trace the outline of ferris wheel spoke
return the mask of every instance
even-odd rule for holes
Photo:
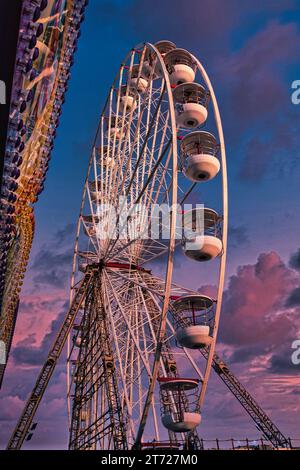
[[[149,377],[151,376],[151,371],[149,365],[143,357],[143,355],[137,340],[131,327],[129,323],[126,315],[122,305],[115,293],[111,282],[108,276],[107,275],[107,280],[110,287],[111,288],[116,301],[122,315],[125,323],[131,335],[132,340],[137,350],[140,355],[141,359]]]
[[[129,320],[126,319],[127,313],[121,303],[121,302],[115,293],[115,298],[118,304],[119,309],[123,312],[123,317],[125,320],[126,325],[128,329],[127,338],[128,340],[129,333],[132,338],[135,348],[136,356],[135,361],[131,361],[132,367],[137,369],[138,373],[137,377],[139,393],[139,399],[136,405],[139,410],[139,419],[141,415],[142,405],[146,392],[144,389],[142,392],[141,369],[141,362],[149,375],[150,371],[149,354],[153,354],[153,342],[155,342],[155,335],[152,329],[151,321],[149,317],[145,320],[139,318],[142,316],[143,306],[145,307],[144,301],[141,305],[141,301],[143,298],[142,292],[139,288],[134,298],[135,300],[135,312],[136,326],[135,331],[129,323]],[[156,436],[159,436],[156,411],[155,406],[153,401],[152,406],[152,411],[156,425]],[[141,332],[144,346],[143,352],[140,348],[138,342],[140,340],[139,336]],[[146,325],[152,331],[151,338],[146,332]],[[160,312],[158,310],[157,315],[158,321]],[[109,281],[110,286],[112,287],[112,281]],[[128,353],[125,360],[128,358]],[[138,309],[137,306],[141,306]],[[132,311],[130,307],[128,309]]]
[[[203,379],[203,375],[199,368],[198,367],[195,361],[192,357],[190,353],[188,352],[187,348],[183,348],[183,350],[188,360],[199,376],[202,381]],[[153,289],[148,289],[147,291],[149,296],[152,300],[153,303],[159,312],[160,307],[157,302],[156,297],[153,293]],[[171,336],[170,338],[174,337],[175,333],[175,330],[173,326],[171,321],[167,318],[167,323],[169,328],[171,332]],[[168,339],[165,341],[168,342]]]
[[[154,261],[164,255],[168,255],[169,247],[164,244],[159,242],[156,240],[151,240],[151,244],[148,250],[148,255],[149,253],[150,257],[146,257],[144,254],[144,259],[141,259],[140,263],[140,267],[147,263]],[[181,244],[181,241],[177,241],[175,244],[175,248]],[[150,248],[152,248],[152,250],[158,250],[156,251],[151,251]],[[147,253],[147,249],[145,249],[145,254]]]
[[[132,169],[132,173],[128,184],[126,187],[125,196],[127,197],[129,194],[135,178],[137,172],[142,160],[142,158],[145,154],[144,150],[145,150],[148,138],[151,131],[155,123],[155,119],[160,112],[160,108],[165,89],[165,85],[163,83],[160,98],[157,104],[153,113],[152,117],[146,137],[142,144],[138,157],[134,166]],[[127,173],[131,162],[133,151],[135,147],[135,141],[134,141],[125,166],[125,176]],[[123,181],[120,188],[120,194],[123,194],[123,189],[125,189],[125,179],[123,175]],[[108,251],[107,250],[106,257],[113,248],[115,244],[118,239],[118,236],[117,239],[113,241],[112,245]],[[119,220],[120,215],[119,213],[117,220]],[[121,207],[121,211],[124,209]],[[142,114],[139,119],[140,121]]]
[[[155,209],[163,184],[165,180],[165,176],[166,168],[165,168],[159,180],[159,183],[156,194],[154,199],[152,199],[152,195],[154,186],[154,179],[152,174],[152,179],[153,183],[151,189],[149,194],[148,192],[148,202],[146,208],[147,211],[149,211],[152,202],[152,214]],[[131,239],[129,242],[117,250],[118,257],[122,251],[128,249],[132,244],[137,242],[141,238],[144,236],[148,236],[151,221],[153,221],[153,217],[152,217],[142,233],[139,233],[139,237]],[[172,152],[171,149],[168,153],[167,161],[166,164],[168,165]],[[143,192],[146,188],[146,184],[140,194],[142,195]],[[134,204],[136,204],[140,201],[137,199]],[[143,249],[145,249],[145,245],[143,245]],[[110,256],[113,257],[114,253]],[[109,256],[106,258],[109,259]],[[160,244],[163,246],[165,245]]]
[[[126,385],[126,381],[123,367],[123,363],[121,354],[117,335],[115,326],[114,319],[111,308],[111,304],[109,300],[109,294],[108,296],[107,287],[103,286],[104,295],[107,300],[106,300],[108,316],[109,316],[110,327],[112,332],[115,350],[118,362],[120,378],[124,395],[124,400],[126,404],[126,414],[127,414],[131,432],[134,434],[135,432],[134,424],[131,415],[131,408]]]
[[[134,112],[133,106],[131,109],[129,115],[126,112],[126,106],[128,99],[129,89],[127,85],[125,95],[125,104],[123,107],[121,122],[120,138],[119,138],[117,154],[118,156],[123,144],[126,151],[126,147],[130,133],[131,124]],[[117,106],[115,115],[117,120],[117,128],[119,121],[120,99],[120,94],[121,92],[124,66],[121,66],[122,73],[120,73],[119,83],[117,93]],[[110,101],[109,112],[108,139],[108,145],[110,144],[111,130],[111,118],[113,113],[112,104],[112,100]],[[128,75],[131,77],[135,55],[135,51],[131,51],[130,62]],[[115,154],[117,134],[115,131],[113,138],[113,152],[112,157],[115,158]],[[145,48],[143,48],[139,73],[140,75],[143,60],[145,52]],[[126,130],[125,137],[124,141],[123,138],[124,130]],[[122,168],[123,163],[120,159],[120,167]],[[124,149],[123,154],[124,156]]]
[[[125,187],[126,178],[128,173],[131,168],[131,162],[133,157],[133,153],[139,140],[139,131],[143,116],[147,106],[150,107],[151,99],[151,92],[145,98],[141,109],[139,115],[131,144],[129,149],[129,153],[125,163],[126,153],[126,146],[129,139],[133,113],[133,109],[131,109],[129,120],[126,124],[127,127],[125,141],[123,144],[123,149],[122,154],[120,160],[120,168],[124,168],[124,172],[120,173],[116,168],[114,172],[115,180],[115,185],[119,190],[119,194],[123,194]],[[157,114],[160,108],[160,101],[156,106],[154,114]],[[153,124],[153,117],[147,134],[147,136],[150,132]],[[121,140],[120,138],[119,149],[120,151]],[[146,142],[147,140],[146,136],[144,142]],[[120,186],[121,180],[122,182]]]
[[[161,308],[158,307],[157,309],[153,308],[153,304],[150,297],[148,293],[145,297],[145,288],[141,289],[139,286],[141,298],[143,299],[143,303],[145,311],[147,315],[148,320],[150,327],[152,340],[155,347],[157,347],[157,341],[158,329],[156,332],[154,328],[156,323],[156,329],[160,322],[160,318]],[[158,423],[157,412],[154,401],[154,396],[153,394],[151,405],[151,407],[154,423],[156,435],[156,438],[159,439],[159,430]],[[161,371],[163,376],[166,378],[167,374],[166,370],[162,356],[160,362]],[[150,309],[149,300],[151,303],[151,307]],[[140,414],[142,417],[142,412]]]

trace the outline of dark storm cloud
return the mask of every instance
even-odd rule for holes
[[[33,278],[33,282],[37,285],[47,285],[52,286],[58,288],[65,285],[67,281],[68,277],[68,271],[60,269],[55,269],[57,270],[51,270],[47,272],[43,272],[39,274]]]
[[[48,285],[57,288],[63,287],[69,279],[72,264],[73,252],[73,247],[75,236],[75,224],[71,223],[57,230],[54,234],[51,241],[40,249],[34,258],[31,268],[34,273],[33,279],[35,286],[44,285]]]
[[[35,314],[38,312],[45,312],[52,311],[53,309],[60,300],[61,299],[57,298],[56,297],[55,302],[51,296],[50,295],[50,300],[46,300],[39,297],[37,298],[35,297],[28,301],[28,297],[23,297],[22,301],[20,304],[19,310],[21,314],[30,315]]]
[[[235,420],[243,415],[243,410],[238,401],[234,399],[233,395],[231,394],[229,390],[224,387],[220,388],[221,394],[216,394],[213,399],[211,405],[210,416],[214,416],[217,420],[224,420],[224,422],[231,419]],[[211,400],[210,396],[207,400]]]
[[[69,223],[63,228],[58,230],[54,236],[54,243],[58,245],[60,245],[65,242],[70,242],[70,240],[73,244],[75,237],[75,224],[71,223]]]
[[[300,46],[300,32],[296,23],[282,23],[272,20],[252,37],[239,49],[228,57],[220,60],[217,66],[218,74],[224,77],[223,101],[223,111],[225,131],[228,137],[229,145],[238,145],[240,158],[237,167],[240,180],[257,182],[269,174],[281,178],[291,174],[299,163],[299,151],[298,140],[300,125],[297,108],[291,104],[290,95],[290,81],[288,73],[297,61],[297,52]],[[227,122],[234,123],[234,127],[226,128]]]
[[[273,354],[269,362],[268,372],[275,374],[299,374],[299,365],[293,365],[291,357],[293,351],[291,347],[291,342],[288,346],[290,347],[286,347],[282,350]]]
[[[245,150],[245,154],[239,171],[239,175],[242,180],[256,182],[262,179],[265,175],[270,174],[280,178],[291,176],[291,172],[294,171],[299,162],[299,150],[298,139],[300,128],[299,121],[297,118],[297,111],[284,115],[285,123],[278,119],[273,124],[269,121],[271,133],[267,131],[264,135],[260,134],[250,139],[247,144]],[[287,95],[286,101],[290,98]]]
[[[289,262],[290,267],[299,271],[300,271],[300,247],[296,252],[291,255]]]
[[[286,307],[293,307],[300,306],[300,287],[297,287],[291,292],[286,301]]]
[[[237,125],[249,126],[250,119],[255,124],[259,121],[264,121],[267,115],[275,120],[281,116],[279,112],[286,100],[290,105],[290,86],[286,87],[282,69],[279,73],[279,66],[284,62],[288,65],[297,62],[297,53],[300,43],[299,29],[295,23],[282,24],[277,21],[272,21],[254,35],[250,37],[243,47],[229,57],[220,61],[219,70],[225,77],[226,81],[226,87],[230,87],[230,95],[231,107],[228,111],[239,118]]]
[[[59,329],[62,324],[63,319],[69,306],[69,302],[66,302],[63,307],[63,308],[56,318],[51,322],[50,328],[50,332],[44,336],[40,347],[33,346],[35,339],[33,335],[31,335],[23,341],[19,342],[16,347],[14,347],[12,351],[12,355],[14,359],[16,364],[23,365],[25,364],[34,366],[35,365],[40,365],[46,358],[53,340]]]
[[[58,266],[64,266],[70,262],[71,253],[57,253],[46,248],[42,248],[37,254],[34,259],[34,261],[32,265],[32,269],[39,270],[52,269]]]
[[[35,256],[31,269],[34,272],[33,281],[35,285],[47,285],[59,288],[64,286],[69,279],[71,268],[73,252],[70,248],[64,252],[59,252],[51,247],[43,247]]]
[[[236,247],[248,245],[249,244],[249,240],[247,230],[248,229],[244,226],[235,226],[231,224],[230,224],[229,228],[228,233],[229,246],[236,248]]]
[[[263,352],[263,348],[249,347],[243,347],[235,350],[230,357],[229,360],[230,363],[242,363],[250,361],[254,357]]]

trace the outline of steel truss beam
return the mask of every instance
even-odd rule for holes
[[[67,339],[77,314],[86,295],[87,290],[95,273],[93,267],[89,267],[83,279],[78,286],[73,301],[66,314],[60,329],[53,343],[45,363],[42,368],[35,385],[28,399],[14,431],[7,446],[7,450],[19,450],[21,447],[25,439],[30,427],[35,414],[46,389],[50,379],[52,376],[56,365]]]
[[[291,448],[291,441],[283,435],[275,424],[271,420],[245,388],[234,375],[230,370],[227,364],[215,353],[213,357],[212,367],[231,392],[237,399],[256,424],[257,428],[261,430],[266,438],[270,441],[275,448]],[[200,351],[206,360],[208,357],[208,349],[201,349]]]
[[[79,356],[79,363],[75,374],[81,379],[76,384],[73,405],[70,435],[69,449],[74,450],[96,448],[97,441],[108,434],[112,437],[113,445],[115,450],[125,450],[128,448],[123,414],[118,391],[116,371],[114,365],[112,349],[110,343],[109,327],[108,322],[107,315],[101,293],[101,278],[97,277],[91,287],[90,292],[85,302],[86,308],[80,327],[82,333],[81,338],[82,338]],[[80,427],[82,417],[82,413],[86,402],[91,399],[90,395],[94,392],[87,390],[86,386],[89,379],[92,384],[91,388],[94,390],[99,387],[99,372],[100,370],[101,382],[105,388],[107,404],[107,409],[99,419],[103,421],[105,415],[109,416],[110,422],[108,427],[99,432],[98,428],[102,428],[98,418],[88,428],[83,430]],[[90,360],[96,346],[100,349],[100,355],[97,355],[96,361],[94,367],[91,367]],[[97,365],[98,371],[95,375],[96,379],[93,376]]]

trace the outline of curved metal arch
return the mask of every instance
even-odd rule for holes
[[[196,57],[191,54],[204,81],[210,93],[213,107],[214,114],[219,140],[221,161],[222,179],[222,206],[223,216],[222,239],[223,250],[220,261],[218,289],[213,334],[213,340],[209,352],[200,395],[199,398],[199,406],[201,410],[203,404],[208,381],[212,367],[215,348],[219,325],[221,311],[225,277],[227,249],[228,223],[228,189],[227,170],[225,144],[222,123],[220,113],[216,97],[211,81],[204,67]]]

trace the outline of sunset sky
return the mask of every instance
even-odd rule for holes
[[[44,191],[35,207],[36,233],[21,298],[15,337],[0,398],[0,444],[4,446],[20,413],[24,399],[30,390],[67,306],[75,228],[89,155],[99,116],[111,83],[126,53],[135,45],[144,41],[154,43],[161,39],[167,39],[192,52],[206,67],[215,88],[223,121],[227,154],[229,186],[229,246],[226,283],[217,351],[225,358],[234,372],[286,436],[300,438],[300,367],[291,363],[291,343],[300,336],[300,206],[299,202],[300,172],[300,107],[291,103],[291,83],[300,77],[299,61],[300,39],[300,6],[298,0],[274,0],[243,2],[239,0],[175,0],[153,1],[90,0],[87,8],[67,94]],[[250,438],[261,436],[236,400],[212,371],[199,435],[205,438]],[[67,448],[65,364],[62,359],[37,415],[38,426],[34,438],[25,448]],[[175,279],[183,284],[209,292],[211,288],[207,272],[197,273],[198,265],[192,267],[182,258],[175,268]]]

